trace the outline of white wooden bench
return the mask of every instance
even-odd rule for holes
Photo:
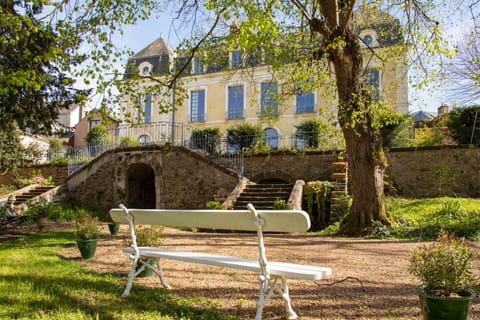
[[[256,320],[261,320],[264,306],[275,292],[280,294],[285,302],[288,319],[296,319],[297,315],[292,308],[286,279],[318,280],[333,273],[330,268],[297,264],[267,261],[263,237],[263,232],[306,232],[310,227],[310,220],[307,212],[295,210],[256,210],[250,203],[247,210],[190,210],[156,209],[128,209],[121,204],[119,209],[112,209],[109,214],[115,223],[128,224],[132,241],[132,246],[123,250],[133,260],[126,287],[122,295],[127,297],[132,286],[134,278],[147,267],[152,269],[159,277],[162,285],[166,288],[171,288],[164,280],[160,259],[171,259],[189,262],[250,271],[258,273],[260,281],[260,292],[257,304]],[[195,252],[176,251],[152,247],[138,247],[136,242],[135,225],[160,225],[174,227],[243,231],[256,231],[258,239],[259,259],[257,260]],[[140,258],[152,258],[156,260],[156,265],[151,267]],[[139,261],[141,265],[137,268]]]

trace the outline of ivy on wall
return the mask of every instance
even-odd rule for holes
[[[333,187],[332,183],[328,181],[311,181],[306,183],[304,190],[304,196],[308,213],[309,213],[312,225],[311,230],[316,231],[320,230],[325,227],[329,224],[330,210],[330,203],[329,198],[331,190]]]

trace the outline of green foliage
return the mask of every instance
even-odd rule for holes
[[[388,123],[383,123],[381,130],[382,143],[384,147],[408,147],[413,146],[413,122],[412,118],[408,115],[401,115],[401,113],[399,117],[397,113],[397,117],[387,124]]]
[[[57,157],[55,158],[49,162],[52,166],[67,166],[69,162],[69,159],[67,158],[63,158]]]
[[[140,247],[146,246],[151,247],[155,247],[160,245],[160,239],[163,231],[163,227],[161,226],[144,226],[140,225],[135,229],[137,245]]]
[[[3,196],[8,194],[11,193],[16,190],[16,187],[12,185],[1,184],[0,187],[0,197],[4,197]]]
[[[15,126],[11,123],[3,123],[0,129],[0,172],[4,172],[8,170],[12,170],[23,165],[26,156],[26,152],[25,148],[21,145],[20,140],[20,133]]]
[[[99,225],[99,220],[97,217],[93,217],[87,214],[88,215],[80,215],[74,222],[75,236],[79,239],[85,240],[96,239],[101,235],[101,231]]]
[[[223,208],[222,204],[218,201],[207,201],[206,205],[205,206],[206,209],[220,210],[224,209]]]
[[[295,126],[297,128],[297,132],[296,137],[301,139],[306,142],[306,147],[314,148],[318,148],[320,141],[320,134],[326,131],[328,124],[323,121],[319,119],[311,119],[302,121],[299,125]]]
[[[284,200],[282,199],[278,199],[276,200],[275,201],[273,207],[274,210],[290,210],[292,209],[288,203]]]
[[[57,138],[50,138],[48,139],[49,145],[49,150],[50,150],[55,153],[57,153],[63,151],[63,145],[61,140]]]
[[[414,146],[422,147],[429,146],[437,146],[442,144],[443,137],[441,129],[439,126],[436,126],[432,128],[428,128],[416,129],[415,131]]]
[[[86,140],[88,144],[97,144],[101,143],[103,139],[104,139],[108,136],[108,132],[107,128],[103,125],[99,125],[95,126],[89,130],[86,136]]]
[[[120,140],[120,147],[136,147],[140,146],[140,142],[135,138],[134,137],[130,137],[126,136],[127,137],[122,137]]]
[[[330,200],[329,198],[331,190],[333,186],[329,181],[310,181],[306,183],[304,190],[304,195],[307,206],[307,212],[309,213],[312,225],[311,230],[313,231],[317,231],[323,228],[329,224],[330,212]]]
[[[414,249],[410,262],[409,272],[420,280],[428,294],[443,296],[449,296],[453,293],[461,293],[462,290],[478,288],[478,276],[473,275],[471,268],[474,255],[464,240],[456,239],[447,232],[441,232],[438,241],[420,248]]]
[[[454,108],[449,114],[449,119],[447,125],[452,136],[459,144],[469,144],[471,139],[475,117],[476,112],[477,114],[477,120],[475,129],[474,134],[473,144],[480,144],[480,106],[476,105],[472,106],[463,108]]]
[[[392,222],[392,235],[396,237],[410,239],[414,238],[419,239],[435,239],[438,234],[441,230],[446,230],[456,234],[458,236],[473,240],[480,240],[480,200],[476,199],[448,198],[433,198],[408,200],[391,198],[387,203],[387,211],[389,212]]]
[[[205,128],[201,129],[193,129],[190,140],[191,148],[203,150],[208,153],[211,154],[215,153],[219,142],[220,136],[220,132],[219,128]]]
[[[262,129],[261,125],[255,125],[245,122],[244,123],[232,126],[226,129],[227,133],[227,138],[228,144],[237,150],[241,150],[245,149],[252,148],[258,145],[264,144],[265,133]]]
[[[86,92],[73,89],[74,81],[67,74],[72,66],[76,65],[80,59],[74,52],[79,46],[78,36],[74,34],[72,28],[68,34],[55,29],[60,27],[62,23],[54,24],[55,19],[42,19],[42,9],[46,1],[41,0],[30,2],[22,0],[18,1],[2,1],[0,7],[0,46],[1,50],[0,63],[0,124],[16,124],[23,131],[28,128],[31,132],[40,133],[49,133],[57,118],[60,110],[79,100]]]

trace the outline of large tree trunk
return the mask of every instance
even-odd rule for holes
[[[371,100],[368,93],[362,87],[363,66],[362,51],[358,39],[349,27],[347,14],[343,16],[344,20],[336,18],[334,13],[331,18],[326,14],[327,19],[322,23],[312,25],[312,29],[326,36],[327,43],[333,44],[328,51],[328,57],[334,68],[338,93],[338,116],[345,140],[351,180],[351,190],[353,202],[350,213],[345,219],[341,227],[341,233],[354,236],[365,234],[371,231],[372,221],[378,221],[386,225],[390,225],[385,206],[384,188],[383,177],[386,162],[381,143],[379,130],[372,127],[372,113],[376,110],[370,110]],[[320,1],[324,13],[331,11],[330,7],[324,5],[337,3],[328,1]],[[334,28],[331,27],[339,22],[340,27]],[[335,23],[330,19],[338,19]]]

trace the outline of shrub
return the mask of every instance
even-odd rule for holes
[[[88,215],[81,215],[75,220],[74,224],[75,232],[75,236],[79,239],[85,240],[96,239],[101,235],[101,232],[98,223],[99,222],[97,217],[92,217]]]
[[[160,239],[163,231],[163,227],[161,226],[153,226],[147,227],[141,225],[137,227],[135,232],[136,236],[137,246],[154,247],[159,245],[160,243]]]
[[[191,148],[194,149],[198,149],[203,150],[208,153],[211,154],[215,153],[220,137],[220,132],[219,128],[206,128],[202,129],[193,129],[190,140]]]
[[[262,129],[260,125],[254,125],[246,122],[241,124],[232,126],[227,129],[227,140],[229,145],[237,150],[241,150],[251,148],[259,144],[265,143],[265,133]]]
[[[278,199],[276,200],[275,200],[273,208],[275,210],[291,210],[291,209],[290,205],[284,200],[282,199]]]
[[[105,139],[108,135],[108,131],[106,127],[102,125],[97,125],[99,126],[95,126],[89,130],[86,136],[86,140],[88,144],[97,144],[101,143],[103,139]]]
[[[313,119],[307,120],[302,121],[299,125],[295,126],[297,129],[296,139],[300,139],[305,142],[305,147],[314,148],[318,148],[320,141],[320,134],[326,131],[326,125],[324,121],[317,119]]]
[[[208,201],[205,206],[206,209],[220,210],[224,209],[223,208],[222,204],[218,201]]]
[[[330,219],[329,197],[331,189],[334,186],[328,181],[310,181],[306,183],[304,190],[304,195],[307,207],[307,212],[309,213],[312,225],[312,230],[317,231],[324,227],[329,223]]]
[[[471,266],[474,255],[464,240],[457,239],[453,237],[447,232],[441,232],[437,242],[415,249],[410,260],[409,272],[420,280],[428,294],[432,295],[449,296],[453,293],[459,293],[465,290],[478,288],[478,277],[472,275]]]
[[[135,147],[140,146],[140,142],[135,138],[133,137],[122,137],[120,140],[120,147]]]
[[[480,144],[480,108],[479,104],[474,106],[467,107],[461,108],[454,108],[449,114],[449,118],[447,124],[451,135],[458,143],[463,144],[469,144],[472,136],[473,125],[475,120],[476,112],[477,114],[477,121],[474,134],[473,144]]]

